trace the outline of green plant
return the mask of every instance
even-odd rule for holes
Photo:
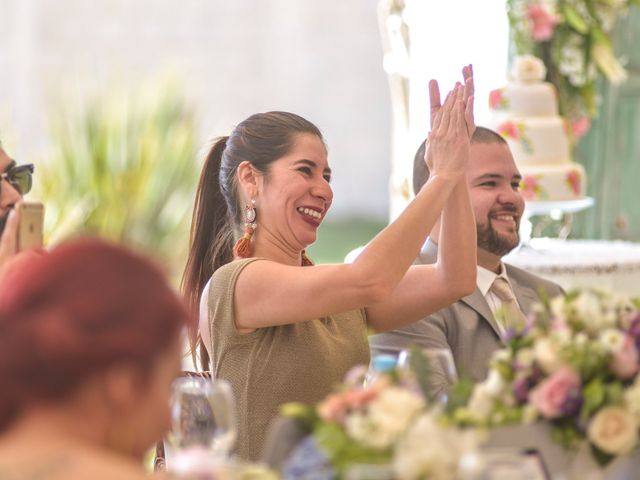
[[[626,72],[614,55],[611,37],[611,33],[619,16],[624,15],[631,5],[640,5],[640,0],[507,0],[507,8],[513,43],[517,55],[531,54],[543,60],[547,70],[547,80],[556,85],[561,114],[569,119],[574,137],[580,137],[589,129],[590,121],[597,113],[597,80],[602,77],[613,83],[620,83],[627,78]]]
[[[181,265],[188,245],[188,228],[199,167],[196,162],[195,116],[182,97],[175,83],[164,83],[154,88],[149,88],[130,94],[114,90],[106,95],[93,97],[78,112],[70,113],[66,110],[52,121],[52,147],[49,155],[38,164],[37,176],[41,195],[47,207],[45,228],[51,244],[71,235],[90,234],[105,237],[145,251],[158,259],[174,274]]]

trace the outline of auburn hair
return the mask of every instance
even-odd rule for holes
[[[59,246],[50,253],[30,257],[9,270],[0,281],[0,393],[0,429],[6,428],[26,404],[35,401],[49,402],[62,399],[92,375],[116,364],[132,364],[146,371],[151,368],[156,357],[163,352],[179,337],[181,328],[189,323],[188,311],[166,280],[162,272],[148,260],[124,248],[98,239],[87,238],[74,240]]]

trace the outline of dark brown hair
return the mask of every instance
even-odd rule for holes
[[[414,194],[417,194],[429,178],[430,173],[424,160],[424,158],[426,151],[426,139],[420,145],[414,157],[413,174],[413,186]],[[480,144],[495,143],[507,145],[507,143],[501,135],[487,127],[477,126],[475,131],[471,139],[472,144]]]
[[[188,310],[158,268],[147,260],[121,247],[96,239],[79,239],[60,245],[51,252],[26,258],[5,273],[0,288],[0,429],[6,428],[29,402],[59,402],[90,377],[116,364],[132,364],[140,369],[142,378],[147,378],[155,358],[166,350],[179,336],[181,328],[187,324]]]
[[[242,224],[240,198],[238,192],[236,175],[239,164],[248,160],[260,173],[268,174],[272,163],[290,152],[298,134],[312,134],[323,140],[322,134],[317,127],[305,119],[293,113],[275,111],[252,115],[235,127],[230,136],[217,139],[208,153],[201,173],[193,210],[189,252],[182,280],[182,291],[192,312],[197,312],[202,291],[208,280],[219,267],[233,260],[232,251],[235,236],[239,235]],[[200,340],[197,323],[191,327],[192,352],[199,344],[200,364],[203,369],[209,369],[209,359],[205,348]]]

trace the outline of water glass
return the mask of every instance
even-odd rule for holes
[[[440,403],[446,404],[448,397],[446,389],[458,381],[458,377],[457,372],[452,354],[450,350],[445,348],[426,348],[417,351],[427,363],[428,373],[427,383],[431,388],[431,393],[437,398]],[[398,357],[398,368],[403,369],[411,369],[411,349],[406,349],[401,351]]]
[[[171,429],[168,439],[170,454],[167,459],[167,468],[177,474],[185,475],[201,472],[200,479],[206,471],[213,472],[228,459],[236,438],[236,418],[235,405],[230,384],[224,380],[186,377],[175,380],[172,387],[171,408]]]

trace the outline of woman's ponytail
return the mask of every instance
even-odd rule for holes
[[[181,288],[188,305],[193,313],[192,317],[197,321],[201,293],[208,280],[218,268],[232,260],[233,232],[229,211],[220,184],[220,171],[223,154],[229,137],[220,138],[215,142],[205,160],[197,189],[192,218],[189,253],[182,279]],[[195,355],[196,347],[200,343],[200,362],[203,369],[209,369],[209,360],[206,350],[200,341],[197,323],[191,326],[190,338],[192,351]]]

